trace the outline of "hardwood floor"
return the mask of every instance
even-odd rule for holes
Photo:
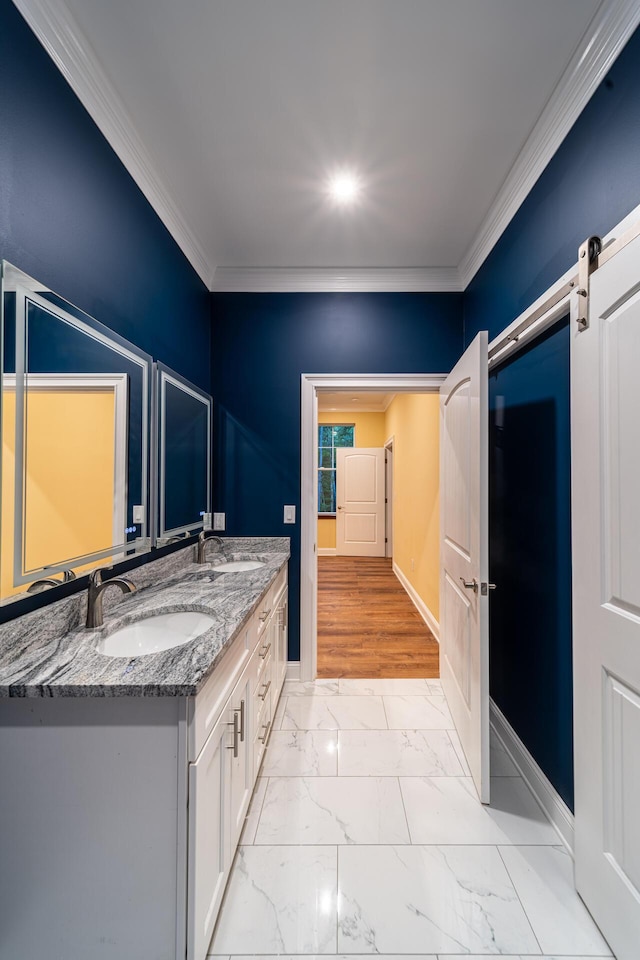
[[[392,559],[382,558],[318,557],[318,678],[435,678],[439,676],[439,646],[392,570]]]

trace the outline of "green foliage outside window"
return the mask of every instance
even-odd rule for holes
[[[318,430],[318,511],[320,515],[335,515],[336,509],[336,447],[354,447],[354,425],[319,425]]]

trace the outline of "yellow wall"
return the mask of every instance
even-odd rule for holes
[[[439,394],[397,394],[385,414],[385,441],[394,436],[393,504],[393,559],[437,620],[439,614]]]
[[[318,411],[318,424],[355,424],[355,447],[382,447],[386,439],[385,432],[385,413],[339,413],[327,411]],[[326,548],[335,549],[336,545],[336,523],[335,518],[318,518],[318,549]]]
[[[114,455],[114,431],[115,397],[113,389],[83,391],[66,389],[30,391],[27,410],[26,553],[26,568],[30,569],[107,548],[113,543]],[[0,568],[2,598],[24,590],[26,586],[13,587],[13,572],[15,427],[15,391],[4,389],[3,394],[2,431],[2,522]]]

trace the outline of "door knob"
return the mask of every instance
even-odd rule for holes
[[[344,508],[342,506],[337,506],[339,507],[336,509],[341,510]]]
[[[471,581],[466,581],[463,577],[459,577],[460,580],[465,588],[466,589],[471,589],[474,593],[478,592],[479,585],[477,579],[475,578]]]

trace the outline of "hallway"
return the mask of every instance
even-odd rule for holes
[[[212,957],[355,955],[412,956],[417,960],[502,954],[504,960],[534,956],[557,960],[610,956],[609,950],[572,887],[572,862],[497,739],[492,742],[492,809],[478,803],[438,680],[373,680],[286,681],[210,951]]]
[[[318,557],[318,620],[317,669],[319,678],[347,677],[352,678],[415,678],[439,676],[439,645],[393,572],[391,558],[335,557]]]

